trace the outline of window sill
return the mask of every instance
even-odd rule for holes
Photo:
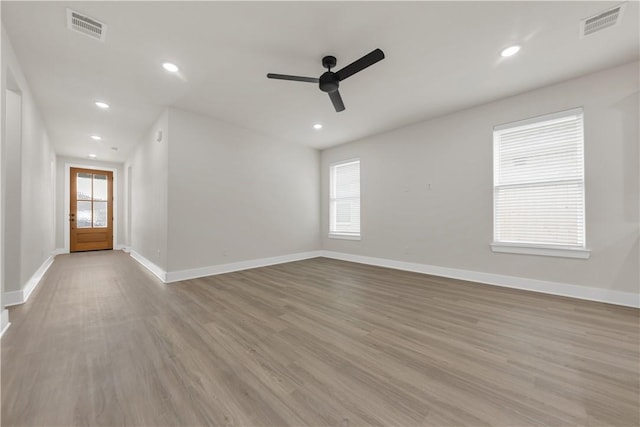
[[[340,234],[330,233],[327,238],[335,239],[352,240],[356,241],[360,241],[361,240],[361,236],[360,235]]]
[[[524,254],[544,256],[559,257],[569,258],[588,259],[591,253],[590,249],[586,249],[537,245],[535,245],[500,243],[495,242],[490,245],[493,252],[501,253]]]

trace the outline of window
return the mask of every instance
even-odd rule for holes
[[[330,230],[329,237],[341,238],[359,240],[360,236],[360,159],[331,164],[330,169]]]
[[[494,241],[491,248],[497,252],[509,252],[587,258],[589,253],[585,248],[583,112],[581,108],[500,126],[494,128]]]

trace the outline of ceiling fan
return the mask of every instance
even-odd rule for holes
[[[336,66],[337,62],[335,56],[325,56],[322,60],[322,65],[329,70],[325,72],[318,78],[276,74],[271,73],[267,74],[267,78],[313,83],[318,83],[320,90],[327,92],[337,113],[343,111],[345,107],[338,90],[340,82],[385,58],[383,51],[379,49],[376,49],[371,52],[336,72],[332,72],[331,69]]]

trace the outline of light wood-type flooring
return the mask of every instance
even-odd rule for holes
[[[169,284],[163,284],[122,251],[59,255],[28,303],[10,309],[12,325],[2,340],[2,425],[51,426],[89,425],[130,426],[365,426],[639,426],[639,310],[520,291],[320,258]]]

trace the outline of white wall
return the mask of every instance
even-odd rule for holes
[[[99,169],[104,168],[116,170],[115,178],[116,212],[114,209],[115,217],[115,225],[117,229],[116,242],[118,246],[123,245],[125,241],[125,215],[124,211],[125,189],[124,180],[125,182],[124,165],[120,163],[104,162],[91,159],[76,158],[61,156],[57,156],[56,185],[56,222],[55,226],[56,234],[56,247],[59,251],[65,248],[65,241],[69,240],[65,233],[65,226],[68,221],[69,207],[66,202],[65,197],[65,193],[70,191],[65,181],[66,165],[68,164]]]
[[[321,155],[322,245],[327,250],[387,259],[634,293],[639,293],[639,185],[638,112],[639,68],[636,62],[459,112],[323,151]],[[587,246],[593,251],[589,260],[492,253],[489,246],[492,239],[492,130],[493,126],[580,106],[584,106],[585,122],[586,221]],[[328,163],[356,157],[361,158],[362,241],[328,239]]]
[[[6,133],[2,134],[3,170],[3,199],[4,237],[7,230],[20,230],[14,237],[15,242],[7,241],[4,250],[3,279],[5,292],[16,291],[23,289],[31,277],[52,254],[54,247],[54,200],[55,154],[49,141],[45,127],[7,35],[3,29],[1,50],[2,56],[2,100],[3,112],[6,105],[6,89],[11,89],[21,96],[21,114],[20,137],[18,141],[13,137],[9,143]],[[11,183],[7,182],[6,167],[11,163]],[[7,148],[7,143],[18,144]],[[3,113],[3,130],[5,118]],[[11,259],[6,258],[10,252]]]
[[[131,209],[131,228],[130,245],[131,249],[165,271],[167,270],[167,214],[168,168],[168,146],[169,142],[168,121],[168,111],[165,110],[156,122],[149,130],[140,142],[129,161],[125,163],[124,170],[131,170],[131,177],[126,176],[125,181],[131,180],[131,197],[125,196],[132,204],[125,209]],[[156,131],[162,131],[163,135],[162,141],[156,141]],[[128,225],[124,224],[123,230],[127,229]],[[125,188],[130,187],[126,181]],[[130,217],[125,213],[125,218]]]
[[[4,308],[3,300],[4,286],[5,281],[4,279],[5,271],[4,267],[5,235],[4,229],[5,219],[5,203],[4,199],[5,173],[6,169],[5,164],[5,145],[1,140],[7,136],[0,135],[0,339],[9,324],[8,310]],[[6,100],[0,96],[0,131],[6,131]],[[5,74],[6,70],[5,63],[0,51],[0,72],[2,77],[0,79],[0,91],[6,94],[6,80]],[[4,32],[0,37],[4,40]]]
[[[34,102],[28,93],[23,92],[22,180],[21,185],[21,264],[20,282],[23,287],[31,277],[51,255],[55,248],[54,239],[54,224],[55,210],[54,206],[55,188],[55,172],[56,162],[55,153],[49,141],[46,130],[37,110]]]
[[[3,286],[9,291],[19,289],[20,279],[21,237],[21,196],[22,174],[22,95],[11,81],[10,83],[11,89],[4,91],[5,99],[4,107],[5,115],[3,128],[4,132],[3,151],[3,186],[2,191],[3,209],[5,225],[3,231],[5,251],[4,250]]]
[[[170,141],[169,146],[169,161],[168,272],[311,251],[319,249],[319,154],[317,150],[276,140],[272,137],[235,126],[207,117],[172,108],[169,112]]]

